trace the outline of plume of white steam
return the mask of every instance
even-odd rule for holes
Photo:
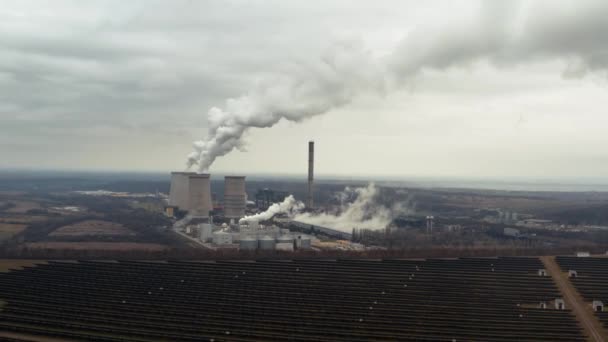
[[[351,232],[352,228],[371,229],[382,229],[388,226],[397,214],[397,210],[390,209],[385,206],[378,203],[377,198],[379,190],[372,182],[366,187],[352,189],[347,187],[344,192],[340,193],[339,199],[342,201],[355,196],[354,202],[341,204],[340,212],[335,215],[325,213],[321,214],[307,213],[302,213],[295,216],[294,220],[305,223],[315,225],[336,229],[346,232]]]
[[[344,106],[360,93],[370,91],[383,91],[384,82],[369,52],[364,49],[362,43],[344,42],[333,46],[315,63],[306,62],[291,66],[278,76],[262,81],[246,95],[226,101],[224,108],[212,107],[208,113],[209,132],[206,139],[194,143],[194,151],[188,157],[188,169],[197,163],[199,172],[207,171],[216,158],[225,155],[235,149],[242,149],[244,145],[242,138],[244,133],[250,128],[259,128],[272,127],[282,119],[296,122],[325,113],[333,108]]]
[[[296,122],[325,113],[334,108],[346,105],[363,92],[377,91],[384,92],[389,87],[396,87],[428,68],[439,70],[483,60],[504,66],[542,59],[561,59],[567,63],[563,77],[581,77],[591,71],[608,69],[608,19],[608,2],[604,0],[588,0],[555,7],[554,1],[523,3],[516,1],[484,1],[476,19],[459,26],[450,21],[447,26],[415,28],[385,59],[377,60],[359,43],[348,42],[335,44],[316,61],[308,61],[292,65],[277,76],[263,80],[243,96],[227,100],[223,108],[212,107],[208,113],[208,133],[206,139],[194,142],[194,151],[188,157],[188,169],[197,163],[199,172],[206,172],[218,156],[223,156],[235,149],[244,149],[243,135],[248,129],[271,127],[283,119]]]
[[[288,195],[283,202],[279,203],[275,203],[270,206],[266,211],[257,214],[244,217],[239,220],[239,223],[250,222],[256,222],[268,220],[277,214],[283,213],[291,215],[294,215],[301,211],[306,206],[301,201],[297,201],[292,195]]]

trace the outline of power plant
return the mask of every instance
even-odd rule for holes
[[[218,204],[214,205],[211,189],[210,175],[205,173],[183,172],[171,172],[171,185],[166,213],[170,216],[180,218],[173,226],[174,231],[186,238],[209,248],[238,248],[242,250],[273,250],[292,251],[296,249],[310,249],[312,237],[304,234],[292,235],[289,229],[282,229],[274,225],[263,225],[258,221],[239,222],[246,214],[247,204],[246,177],[234,175],[224,176],[224,190],[223,205]],[[273,204],[282,202],[288,196],[287,192],[276,191],[269,189],[261,189],[256,195],[257,210],[264,210]],[[308,141],[308,183],[306,205],[307,209],[312,209],[314,204],[313,198],[314,176],[314,141]],[[214,225],[213,220],[215,216],[221,223]]]

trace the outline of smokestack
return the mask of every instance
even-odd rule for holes
[[[245,180],[245,176],[225,176],[224,201],[224,215],[226,218],[239,219],[245,216],[246,199]]]
[[[210,181],[210,174],[191,174],[188,178],[189,182],[188,183],[188,209],[190,214],[197,217],[209,217],[209,212],[213,209],[211,196]]]
[[[308,148],[308,184],[307,203],[306,201],[307,208],[312,209],[314,204],[313,201],[313,197],[314,175],[314,141],[309,141]]]
[[[171,172],[171,184],[169,198],[169,205],[172,206],[177,207],[181,210],[188,210],[189,195],[189,176],[196,174],[193,172]]]

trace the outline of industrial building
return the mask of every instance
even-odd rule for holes
[[[226,176],[224,184],[224,217],[231,219],[239,219],[245,216],[245,212],[247,197],[245,187],[245,176]]]
[[[214,210],[211,191],[210,174],[199,174],[191,172],[171,172],[171,184],[168,205],[165,209],[165,213],[169,216],[174,217],[178,211],[185,212],[191,217],[196,218],[208,218],[210,212]],[[224,190],[224,217],[230,219],[238,219],[244,216],[247,202],[247,197],[245,187],[245,176],[226,176]]]
[[[260,189],[256,192],[255,197],[255,204],[258,209],[264,210],[274,203],[278,203],[283,202],[285,198],[289,196],[289,192],[265,188],[266,189]]]
[[[197,217],[208,217],[210,212],[213,208],[211,196],[210,179],[210,174],[196,174],[194,175],[189,175],[188,180],[189,178],[188,197],[189,201],[186,207],[190,215]]]
[[[208,217],[209,213],[213,207],[212,205],[209,174],[198,174],[191,172],[171,172],[171,184],[168,205],[166,209],[167,216],[175,216],[177,210],[187,212],[192,216],[197,217]]]
[[[169,199],[169,206],[175,207],[182,210],[187,210],[188,206],[189,198],[189,176],[197,174],[193,172],[171,172],[171,181]]]

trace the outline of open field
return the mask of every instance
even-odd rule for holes
[[[25,213],[30,210],[35,209],[39,209],[41,208],[40,204],[37,203],[32,201],[13,201],[12,204],[13,202],[16,206],[5,211],[11,213]]]
[[[22,267],[31,266],[38,264],[43,264],[47,262],[43,260],[16,259],[0,259],[0,272],[8,272],[10,268],[11,269],[21,269]]]
[[[27,224],[25,225],[35,222],[39,222],[44,221],[48,219],[48,217],[42,216],[16,215],[14,216],[10,215],[12,216],[0,217],[0,223],[21,224]]]
[[[167,249],[168,247],[164,245],[152,243],[142,243],[120,242],[36,242],[32,243],[26,243],[25,246],[30,249],[46,249],[69,250],[79,250],[112,251],[130,251],[134,250],[141,251],[161,251]]]
[[[23,231],[27,226],[23,224],[14,224],[0,223],[0,242],[6,239],[8,239],[17,234]]]
[[[88,220],[61,227],[48,235],[51,236],[132,236],[136,234],[129,229],[120,224],[101,220]]]

